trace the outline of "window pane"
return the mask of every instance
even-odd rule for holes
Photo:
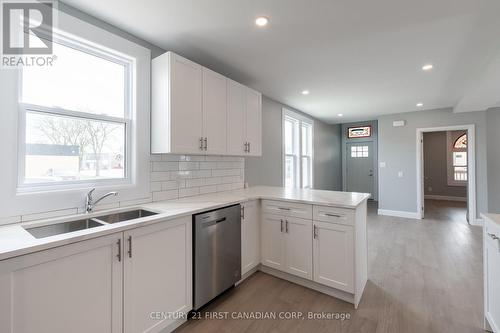
[[[311,188],[311,184],[310,161],[309,157],[302,157],[302,187],[305,188]]]
[[[302,155],[311,156],[312,154],[312,127],[310,124],[306,123],[302,123],[301,130],[302,128]]]
[[[467,167],[463,167],[461,166],[459,167],[454,167],[454,180],[457,181],[467,181]]]
[[[32,112],[28,112],[26,116],[26,132],[25,183],[42,183],[118,178],[125,178],[124,158],[125,146],[125,125],[121,123],[115,123],[96,121],[77,118],[56,116]]]
[[[22,67],[22,102],[48,107],[120,117],[125,117],[125,66],[54,42],[54,53],[57,57],[52,66],[32,67]]]
[[[295,187],[295,168],[294,157],[292,156],[286,156],[285,159],[285,187]]]
[[[467,152],[453,152],[453,165],[456,166],[467,166]]]
[[[286,119],[285,122],[285,154],[293,154],[293,124],[290,120]]]

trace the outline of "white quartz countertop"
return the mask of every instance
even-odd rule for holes
[[[165,221],[251,200],[260,199],[277,200],[310,204],[354,209],[370,197],[369,194],[317,190],[297,189],[287,189],[279,187],[258,186],[245,189],[202,195],[175,200],[155,202],[142,205],[103,211],[98,211],[91,214],[81,214],[21,224],[17,224],[0,227],[0,261],[22,255],[51,248],[127,230],[150,224],[156,223],[160,220]],[[118,223],[105,225],[89,229],[37,239],[25,230],[22,226],[38,226],[100,216],[116,212],[130,210],[136,208],[147,209],[159,213],[155,215]]]
[[[483,218],[487,218],[489,220],[499,225],[500,225],[500,214],[486,213],[488,214],[482,214]]]

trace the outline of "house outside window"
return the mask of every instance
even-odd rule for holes
[[[313,120],[286,109],[283,109],[283,146],[284,156],[283,160],[284,180],[284,186],[288,188],[313,188],[313,160],[314,156],[313,151]]]

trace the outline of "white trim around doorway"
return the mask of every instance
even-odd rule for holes
[[[468,138],[467,150],[468,152],[468,194],[469,218],[469,223],[472,225],[482,225],[481,220],[477,218],[476,183],[476,167],[475,144],[476,137],[475,132],[475,124],[469,125],[447,126],[442,127],[422,128],[417,128],[416,132],[417,136],[416,144],[417,148],[416,183],[417,181],[417,207],[419,211],[416,217],[420,219],[424,218],[424,202],[423,169],[424,158],[423,155],[423,133],[428,132],[454,131],[457,130],[467,130]]]

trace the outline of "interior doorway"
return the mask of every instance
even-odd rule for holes
[[[346,143],[346,174],[347,178],[346,185],[346,191],[351,192],[370,193],[373,198],[374,188],[374,165],[373,142],[362,142],[358,143]]]
[[[423,166],[424,214],[427,218],[446,219],[459,222],[463,222],[467,221],[467,189],[468,169],[467,146],[467,130],[456,130],[452,131],[423,132]]]
[[[475,166],[475,125],[462,125],[445,127],[417,129],[417,204],[420,209],[420,218],[424,218],[429,212],[431,217],[436,214],[446,214],[456,216],[462,212],[469,223],[476,224],[476,196],[475,183],[476,179]],[[448,201],[448,205],[443,205],[444,201]],[[433,143],[440,147],[435,148]],[[430,170],[431,166],[435,170]]]

